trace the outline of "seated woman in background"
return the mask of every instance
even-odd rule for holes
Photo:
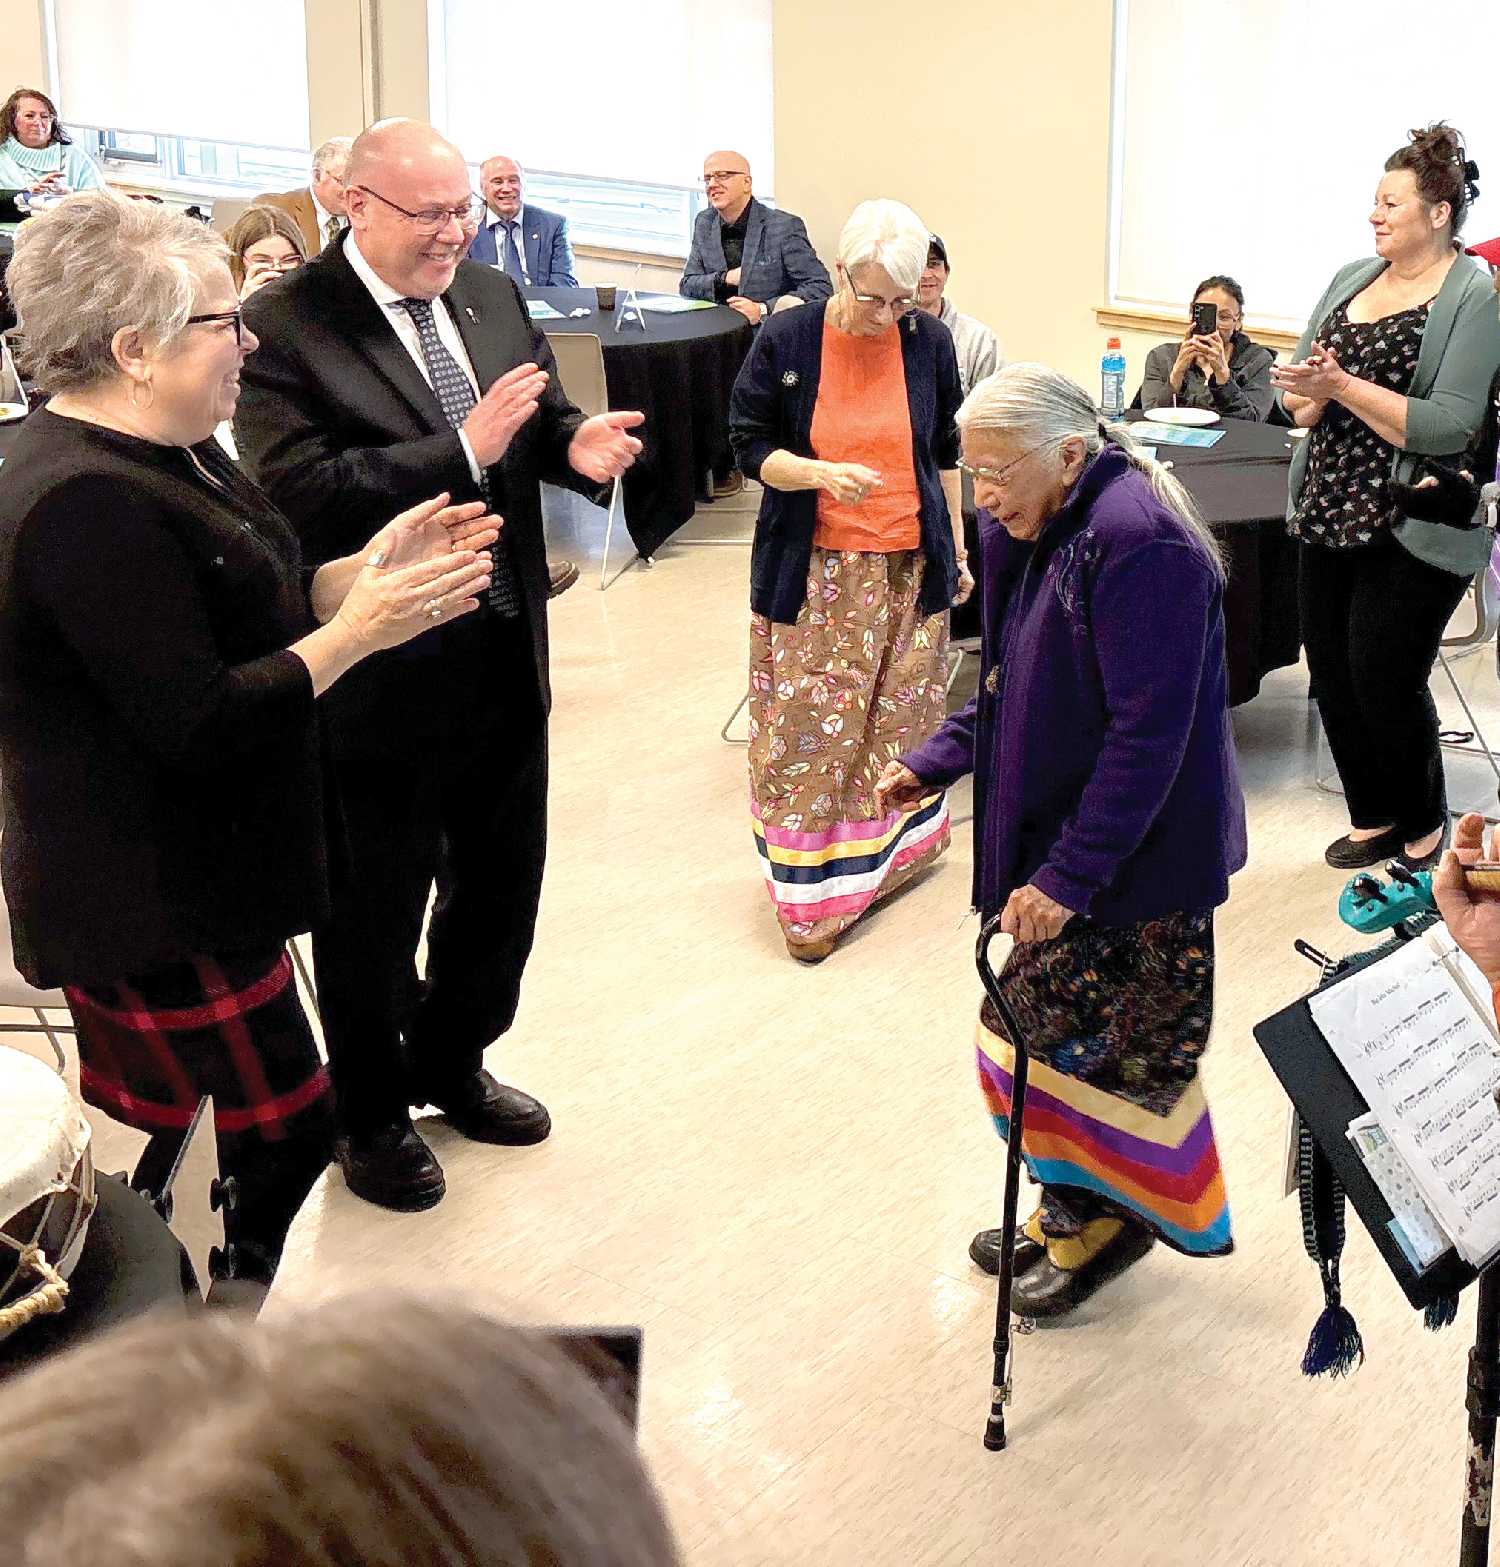
[[[307,254],[300,228],[286,212],[267,204],[247,208],[228,230],[226,240],[229,250],[229,268],[240,298],[244,299],[266,283],[306,262]]]
[[[82,190],[103,188],[105,183],[98,168],[86,153],[74,145],[59,123],[55,106],[45,94],[31,88],[18,88],[0,108],[0,190],[59,196]]]
[[[1201,282],[1193,293],[1193,305],[1206,304],[1217,308],[1217,331],[1195,335],[1191,322],[1183,341],[1160,344],[1148,354],[1140,396],[1143,409],[1184,406],[1210,409],[1226,417],[1265,422],[1276,397],[1269,376],[1276,357],[1270,349],[1255,343],[1241,330],[1245,299],[1240,285],[1230,276],[1216,275]]]
[[[7,1419],[0,1431],[0,1494],[8,1558],[38,1567],[323,1567],[331,1563],[413,1567],[673,1567],[679,1560],[666,1516],[627,1425],[575,1352],[457,1304],[380,1295],[339,1299],[260,1322],[214,1312],[188,1323],[150,1319],[91,1341],[5,1386]]]

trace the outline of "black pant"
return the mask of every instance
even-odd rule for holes
[[[443,1097],[479,1070],[484,1049],[511,1025],[517,1009],[522,974],[532,946],[546,849],[547,735],[535,682],[518,671],[504,724],[459,736],[421,756],[341,757],[332,765],[350,845],[346,874],[336,881],[333,918],[313,939],[317,991],[341,1126],[357,1138],[406,1118],[410,1104]],[[438,894],[429,925],[426,977],[419,977],[415,960],[428,898],[435,881]]]
[[[1444,823],[1446,808],[1437,711],[1427,686],[1442,634],[1470,581],[1415,558],[1388,533],[1369,546],[1340,551],[1310,543],[1302,548],[1298,607],[1312,686],[1355,828],[1398,827],[1408,843],[1428,834]]]

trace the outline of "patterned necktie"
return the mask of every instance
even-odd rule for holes
[[[517,245],[516,236],[517,225],[515,221],[507,221],[503,223],[505,234],[503,256],[505,272],[519,285],[525,285],[527,280]]]
[[[474,391],[464,370],[443,343],[436,328],[433,305],[430,301],[414,298],[397,301],[416,325],[432,388],[449,423],[456,430],[460,429],[476,401]],[[504,532],[491,550],[494,571],[486,600],[498,615],[508,618],[518,616],[521,606],[520,591]],[[481,468],[481,487],[486,503],[491,501],[487,474]]]

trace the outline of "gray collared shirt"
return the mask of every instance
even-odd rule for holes
[[[954,340],[963,392],[967,395],[977,383],[996,371],[1004,363],[1000,345],[994,332],[975,318],[959,312],[946,295],[941,301],[939,319],[949,328]]]

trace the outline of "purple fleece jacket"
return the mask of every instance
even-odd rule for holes
[[[974,906],[986,917],[1002,908],[1012,890],[1029,882],[1073,912],[1107,924],[1126,924],[1174,912],[1208,910],[1226,901],[1229,876],[1247,860],[1245,813],[1227,708],[1222,582],[1201,547],[1119,450],[1107,446],[1086,468],[1066,502],[1033,542],[1016,542],[984,512],[980,514],[982,644],[980,686],[974,700],[903,761],[924,781],[945,786],[975,772]]]

